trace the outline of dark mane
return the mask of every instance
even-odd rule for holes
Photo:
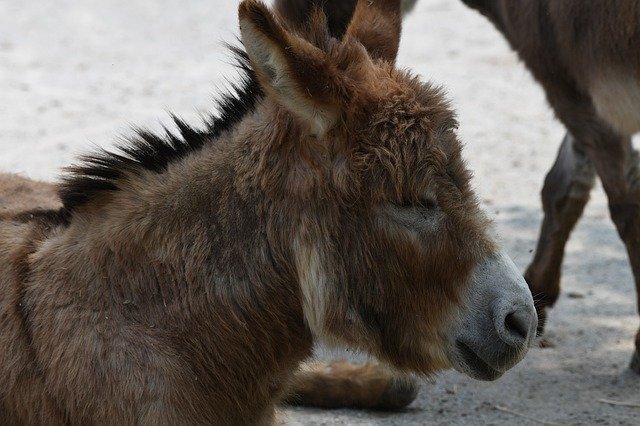
[[[235,64],[240,70],[241,75],[239,84],[230,83],[230,88],[217,103],[219,112],[210,116],[203,131],[196,129],[174,116],[171,116],[179,131],[173,132],[165,128],[165,135],[159,135],[145,130],[137,129],[134,137],[118,147],[115,152],[103,150],[96,153],[81,157],[81,162],[66,169],[59,191],[64,210],[69,214],[78,207],[98,197],[105,192],[118,190],[120,181],[129,173],[134,173],[144,170],[148,170],[160,173],[166,170],[168,165],[203,147],[205,144],[214,142],[221,133],[234,127],[245,115],[253,110],[263,94],[245,52],[241,48],[228,46],[235,60]]]

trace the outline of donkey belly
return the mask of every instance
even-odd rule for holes
[[[606,71],[593,79],[590,90],[593,102],[599,115],[615,129],[623,135],[630,135],[640,131],[640,80],[638,76],[626,71]]]

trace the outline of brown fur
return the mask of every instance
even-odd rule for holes
[[[58,197],[55,192],[55,186],[44,182],[38,182],[23,178],[17,175],[5,174],[0,182],[0,215],[9,215],[30,210],[41,209],[54,210],[62,207]]]
[[[414,378],[399,376],[398,373],[378,364],[367,363],[358,365],[343,361],[332,361],[330,362],[318,362],[305,364],[296,374],[289,387],[285,402],[292,404],[299,404],[327,408],[358,408],[392,410],[404,407],[413,401],[418,393]]]
[[[0,187],[20,197],[17,187],[26,187],[33,198],[8,202],[0,222],[0,405],[0,416],[7,424],[141,424],[263,424],[273,422],[275,406],[301,360],[309,356],[314,336],[368,351],[398,369],[428,374],[451,365],[443,352],[443,330],[456,315],[473,266],[496,251],[469,183],[469,175],[461,158],[454,117],[440,91],[370,55],[356,26],[382,18],[367,18],[367,13],[380,13],[366,1],[343,41],[328,37],[321,14],[316,14],[305,39],[286,30],[262,4],[247,0],[239,6],[243,41],[266,95],[237,125],[157,171],[128,164],[125,170],[98,169],[104,188],[61,210],[32,216],[18,211],[38,205],[58,208],[47,186],[3,175]],[[437,209],[441,226],[427,230],[398,220],[388,209]]]
[[[546,308],[553,305],[559,296],[561,265],[566,242],[586,203],[596,174],[600,177],[609,200],[611,216],[627,249],[634,275],[640,308],[640,168],[637,154],[632,147],[630,135],[640,130],[640,2],[633,0],[584,1],[576,0],[556,1],[462,0],[489,18],[503,34],[544,89],[551,105],[568,132],[555,164],[547,176],[542,194],[545,216],[535,257],[525,275],[536,298],[539,314],[544,320]],[[631,366],[640,375],[640,330],[636,338],[636,351]]]
[[[547,308],[553,305],[559,296],[561,267],[566,243],[589,198],[596,174],[601,178],[609,199],[611,216],[627,248],[635,280],[640,310],[640,171],[637,154],[632,148],[630,135],[640,130],[640,3],[636,0],[562,0],[554,1],[532,0],[463,0],[464,3],[485,15],[505,37],[544,89],[551,106],[568,131],[555,163],[546,177],[542,198],[545,215],[535,256],[525,275],[535,296],[540,317],[540,332],[544,326]],[[352,12],[355,0],[327,1],[323,7],[329,17],[329,25],[336,34],[343,34]],[[277,0],[276,4],[287,18],[302,20],[315,0]],[[640,330],[636,337],[636,349],[630,367],[640,374]]]
[[[356,0],[275,0],[274,7],[286,21],[293,25],[300,25],[306,22],[311,14],[313,7],[320,7],[326,15],[330,17],[328,24],[329,31],[334,37],[339,38],[344,34],[347,26],[351,20],[356,4]]]
[[[274,0],[274,7],[289,24],[296,26],[301,26],[308,21],[314,7],[320,7],[328,19],[328,27],[332,36],[339,38],[343,36],[347,28],[353,17],[357,0]],[[377,42],[383,47],[389,41],[389,37],[394,37],[397,32],[396,28],[400,26],[400,20],[388,22],[394,27],[378,32],[386,37],[387,42],[383,39]],[[413,8],[417,0],[400,0],[402,14],[409,13]],[[377,2],[393,11],[396,10],[398,0]],[[375,22],[363,29],[375,28]],[[393,43],[399,42],[399,36],[397,40],[393,39]],[[375,34],[373,34],[373,41],[375,40]],[[388,44],[392,46],[395,44]]]

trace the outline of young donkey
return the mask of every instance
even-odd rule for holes
[[[632,148],[631,136],[640,130],[640,1],[625,0],[595,1],[566,0],[551,2],[536,0],[462,0],[468,5],[480,11],[500,30],[543,88],[554,111],[567,130],[556,160],[546,178],[542,194],[545,215],[535,256],[525,275],[536,301],[536,306],[541,317],[540,332],[544,324],[546,309],[554,304],[559,295],[561,266],[565,245],[572,229],[582,213],[597,174],[600,178],[609,200],[610,214],[627,249],[635,279],[639,309],[640,305],[640,170],[637,152]],[[640,375],[640,330],[635,339],[636,348],[630,367]]]
[[[640,306],[640,172],[637,154],[632,147],[631,136],[640,130],[640,6],[637,0],[586,1],[568,0],[551,2],[538,0],[463,0],[464,3],[485,15],[506,38],[544,89],[548,99],[558,118],[568,129],[555,162],[545,180],[542,197],[545,215],[534,259],[526,271],[525,277],[536,300],[536,307],[540,317],[539,332],[544,328],[547,308],[553,306],[559,296],[561,268],[565,245],[572,230],[582,213],[597,174],[601,179],[609,200],[611,216],[627,249],[635,279],[639,310]],[[356,0],[319,0],[330,17],[330,26],[337,35],[343,34]],[[275,0],[288,16],[296,17],[309,13],[315,0]],[[635,339],[636,349],[629,366],[640,375],[640,330]]]
[[[57,202],[46,185],[3,176],[2,187],[14,193],[3,199],[0,226],[0,379],[0,416],[6,423],[221,424],[270,423],[278,400],[300,362],[310,354],[314,337],[369,352],[400,370],[426,374],[452,366],[478,379],[494,379],[518,362],[527,351],[537,325],[533,301],[522,277],[488,234],[488,224],[474,197],[455,133],[455,120],[440,90],[392,67],[400,31],[400,2],[362,0],[343,40],[330,38],[322,15],[315,12],[309,29],[298,34],[288,30],[262,3],[244,0],[239,7],[241,34],[247,57],[245,87],[223,104],[221,116],[203,133],[176,121],[182,137],[142,134],[119,154],[103,153],[88,157],[71,171],[59,190],[60,209],[24,211],[40,199],[54,207]],[[394,41],[384,44],[382,35],[391,33]]]

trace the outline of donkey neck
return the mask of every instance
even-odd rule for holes
[[[233,131],[220,136],[219,140],[173,164],[163,173],[141,173],[128,177],[119,188],[75,211],[69,227],[57,229],[32,257],[32,278],[25,297],[30,305],[52,310],[63,306],[81,313],[95,312],[94,328],[125,339],[139,333],[180,354],[196,370],[201,384],[210,388],[246,387],[245,392],[260,392],[237,380],[250,374],[261,378],[272,387],[311,352],[312,338],[303,318],[300,290],[284,242],[274,235],[271,203],[248,179],[239,176],[237,170],[248,170],[250,165],[238,165],[240,157],[257,162],[258,156],[242,153],[251,142],[246,140],[247,131]],[[259,126],[260,115],[247,118],[247,125]],[[141,339],[131,339],[130,345],[140,344]],[[43,291],[42,282],[47,282],[47,292]]]

